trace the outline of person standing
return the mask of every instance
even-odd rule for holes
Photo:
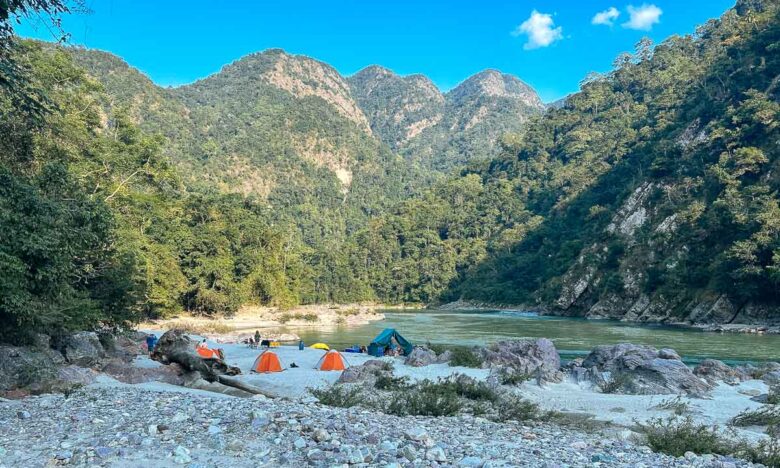
[[[150,354],[152,353],[158,339],[154,334],[148,334],[146,338],[146,343],[149,355]]]

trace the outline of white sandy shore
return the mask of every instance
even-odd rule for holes
[[[601,393],[589,386],[566,381],[562,383],[540,386],[532,382],[527,382],[517,389],[520,394],[540,405],[542,409],[591,414],[598,420],[612,423],[619,426],[630,427],[653,418],[664,418],[672,415],[672,411],[655,408],[658,404],[673,399],[674,395],[626,395]],[[223,348],[227,362],[240,368],[244,374],[238,378],[282,397],[296,399],[308,396],[308,389],[331,385],[338,380],[341,373],[320,371],[314,368],[325,351],[308,348],[301,350],[293,346],[283,346],[272,350],[278,354],[285,370],[279,373],[259,374],[251,372],[251,366],[262,350],[252,349],[242,344],[219,343],[209,340],[208,345]],[[760,407],[747,393],[766,393],[767,387],[762,381],[750,380],[735,386],[721,384],[714,389],[708,399],[681,398],[690,405],[693,417],[696,421],[724,426],[735,416],[746,409],[754,409]],[[421,367],[406,366],[401,358],[385,357],[381,359],[394,363],[395,375],[408,377],[412,380],[434,379],[460,373],[482,380],[487,378],[489,370],[458,367],[451,367],[446,364],[437,364]],[[146,383],[139,387],[157,390],[184,392],[202,392],[160,383]],[[374,358],[364,354],[343,353],[349,364],[356,366]],[[762,431],[756,427],[737,430],[744,437],[755,439],[762,437]],[[134,364],[140,367],[152,367],[161,365],[145,357],[138,357]],[[126,386],[104,376],[96,385],[103,387],[109,385]],[[293,362],[298,368],[289,368]]]

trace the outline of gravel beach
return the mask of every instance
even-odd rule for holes
[[[58,465],[127,467],[309,466],[519,466],[542,467],[618,466],[631,467],[734,467],[751,465],[740,460],[714,456],[695,456],[676,458],[650,452],[648,448],[594,433],[586,433],[546,424],[495,423],[467,416],[442,418],[396,417],[354,408],[344,409],[325,407],[311,401],[224,398],[195,392],[178,393],[131,388],[94,386],[79,390],[68,396],[48,395],[0,403],[0,467],[38,467]]]

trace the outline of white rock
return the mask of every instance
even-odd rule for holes
[[[442,462],[447,460],[446,454],[442,448],[438,446],[431,447],[426,453],[426,459],[439,462]]]

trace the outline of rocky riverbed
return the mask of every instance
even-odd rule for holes
[[[325,407],[311,401],[270,400],[263,398],[243,399],[120,388],[91,387],[79,390],[69,395],[45,395],[17,401],[0,401],[0,467],[39,467],[57,465],[92,466],[179,466],[200,467],[223,466],[509,466],[554,467],[576,466],[675,467],[734,467],[751,465],[740,460],[716,456],[693,456],[678,458],[652,453],[649,448],[595,433],[584,433],[544,423],[495,423],[468,416],[441,418],[415,417],[396,417],[354,408],[346,409]]]

